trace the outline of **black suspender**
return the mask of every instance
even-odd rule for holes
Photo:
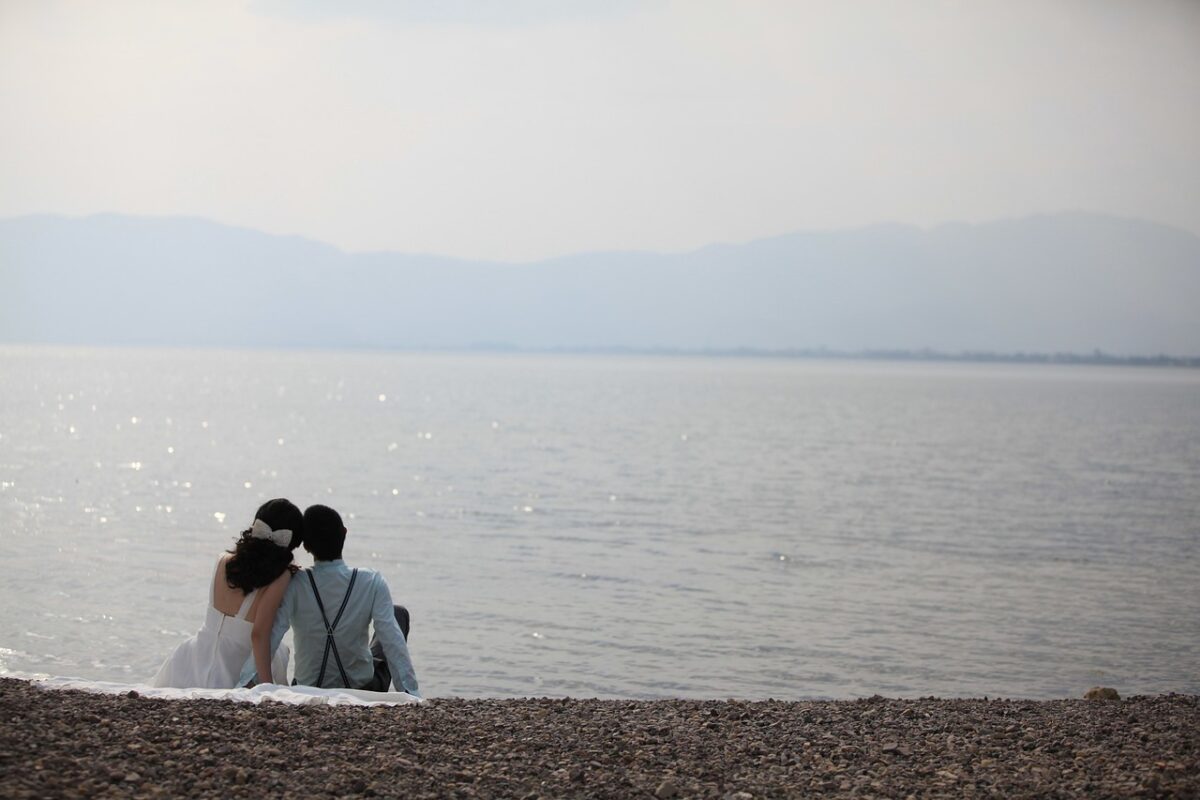
[[[316,685],[322,686],[331,649],[345,688],[352,688],[339,654],[334,637],[334,631],[346,607],[359,570],[355,568],[352,572],[342,603],[331,625],[321,599],[312,569],[305,569],[327,632],[326,645]]]

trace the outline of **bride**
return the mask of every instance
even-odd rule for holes
[[[260,507],[251,526],[242,532],[233,549],[222,555],[218,562],[210,586],[210,596],[204,624],[196,635],[181,644],[166,660],[149,684],[156,687],[233,689],[247,659],[252,653],[260,682],[286,683],[288,650],[281,646],[272,661],[269,651],[272,626],[276,612],[292,575],[292,552],[302,541],[303,514],[287,499],[272,499]]]

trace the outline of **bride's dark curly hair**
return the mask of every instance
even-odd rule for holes
[[[242,532],[233,549],[229,550],[232,556],[226,563],[226,581],[231,588],[240,589],[247,594],[254,589],[269,585],[292,563],[292,552],[303,540],[303,515],[296,505],[285,499],[280,498],[267,501],[256,512],[255,518],[265,523],[273,530],[291,530],[292,536],[287,548],[266,539],[252,537],[250,527]]]

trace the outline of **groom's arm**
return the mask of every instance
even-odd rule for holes
[[[390,669],[393,681],[398,689],[419,697],[419,690],[406,641],[397,623],[389,588],[382,575],[376,573],[375,588],[372,604],[372,622]]]
[[[296,581],[293,579],[286,590],[277,610],[271,632],[268,654],[268,660],[272,659],[289,627],[290,623]],[[243,666],[237,684],[238,688],[259,683],[253,651]],[[286,675],[273,676],[273,680],[277,683],[286,683]]]

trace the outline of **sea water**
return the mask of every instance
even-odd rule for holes
[[[348,522],[347,561],[381,570],[412,616],[411,652],[426,695],[768,698],[944,695],[1072,697],[1099,683],[1127,693],[1200,692],[1200,371],[1171,369],[642,357],[30,348],[0,348],[0,673],[33,672],[132,682],[148,678],[173,647],[201,624],[214,563],[269,497],[332,505]]]

